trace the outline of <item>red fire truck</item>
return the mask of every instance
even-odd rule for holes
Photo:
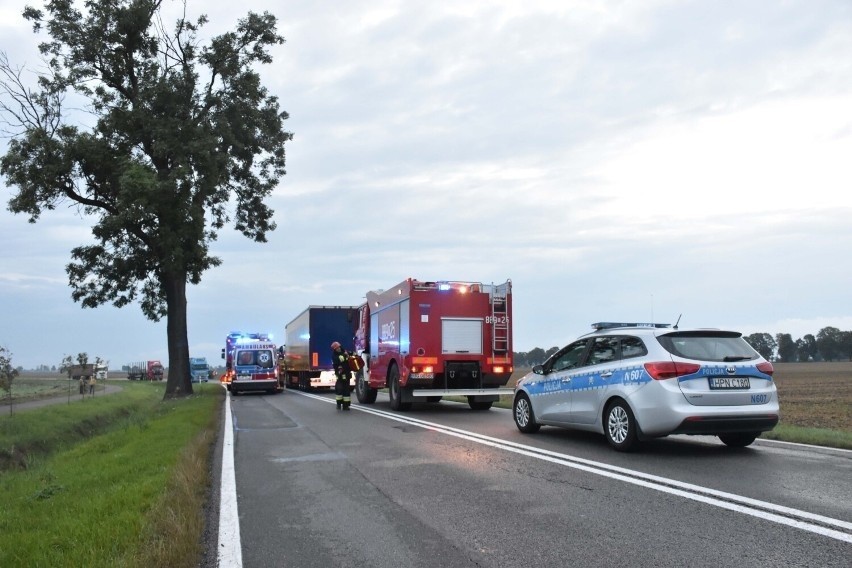
[[[476,282],[441,281],[429,282],[408,279],[385,291],[367,293],[367,303],[360,307],[360,327],[356,334],[356,346],[367,355],[368,367],[356,376],[356,396],[363,405],[375,402],[378,389],[388,388],[392,410],[407,410],[415,400],[435,402],[448,395],[467,396],[470,407],[475,410],[487,410],[503,394],[512,394],[512,388],[504,388],[513,371],[511,329],[511,280],[495,285]]]

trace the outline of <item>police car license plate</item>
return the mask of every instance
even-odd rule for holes
[[[241,375],[237,376],[237,378],[238,381],[247,381],[251,380],[251,376],[249,375]]]
[[[718,389],[722,390],[727,389],[750,389],[750,382],[748,377],[709,377],[709,389]]]

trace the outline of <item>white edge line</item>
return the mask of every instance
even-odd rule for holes
[[[399,416],[376,409],[354,406],[357,410],[453,436],[484,444],[492,447],[558,464],[693,500],[811,532],[846,542],[852,543],[852,535],[839,531],[768,512],[770,510],[852,530],[852,523],[741,496],[602,463],[553,452],[417,419]],[[330,403],[328,398],[299,392],[303,395]],[[764,510],[749,509],[749,505]]]
[[[226,393],[226,413],[224,431],[220,499],[218,546],[218,566],[222,568],[242,568],[241,543],[235,477],[234,460],[233,427],[229,393]]]
[[[812,448],[834,452],[839,452],[852,453],[852,450],[841,448],[837,448],[812,444],[808,444],[778,440],[766,438],[758,438],[757,440],[760,444],[765,443],[796,446],[806,448]]]

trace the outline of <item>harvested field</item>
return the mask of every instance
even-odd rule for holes
[[[818,363],[774,363],[775,371],[774,376],[779,393],[782,424],[811,428],[822,428],[852,432],[852,362],[822,362]]]

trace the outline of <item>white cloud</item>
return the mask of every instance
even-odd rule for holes
[[[849,154],[852,147],[852,21],[846,0],[722,3],[513,0],[413,4],[402,0],[296,3],[260,0],[237,11],[223,2],[188,3],[190,13],[209,13],[208,35],[231,29],[247,10],[275,12],[288,43],[274,49],[275,64],[261,68],[265,82],[291,116],[287,127],[297,135],[287,148],[288,172],[270,201],[280,228],[261,246],[229,230],[212,247],[226,261],[188,291],[191,349],[218,362],[220,337],[235,328],[277,332],[308,304],[356,304],[368,289],[387,288],[408,277],[515,283],[514,345],[520,350],[562,344],[602,319],[674,320],[682,313],[684,325],[731,327],[745,331],[815,333],[827,324],[851,330],[848,251],[852,246]],[[138,308],[83,310],[71,301],[64,270],[71,248],[92,240],[86,221],[63,209],[46,213],[37,225],[0,211],[0,308],[21,326],[13,332],[0,326],[0,344],[7,344],[25,366],[61,359],[61,351],[98,351],[114,362],[166,357],[164,327],[142,319]],[[12,61],[37,62],[37,40],[25,23],[15,24],[26,1],[2,4],[0,23],[15,39],[8,47]],[[44,337],[58,352],[48,355],[30,347],[32,336]]]

